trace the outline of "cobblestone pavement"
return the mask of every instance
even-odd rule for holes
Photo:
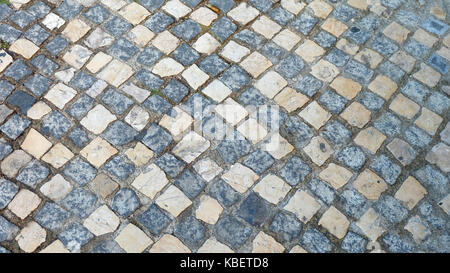
[[[418,0],[247,0],[135,0],[1,0],[0,13],[0,252],[359,252],[450,252],[449,214],[450,126],[449,120],[450,94],[449,64],[450,60],[449,2]]]

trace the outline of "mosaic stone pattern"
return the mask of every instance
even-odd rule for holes
[[[448,4],[445,0],[138,0],[8,0],[0,4],[0,252],[134,252],[257,252],[262,253],[285,252],[450,252],[449,190],[450,152],[450,38]]]

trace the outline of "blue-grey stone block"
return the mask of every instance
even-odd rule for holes
[[[276,63],[280,61],[284,56],[287,52],[287,51],[271,41],[270,41],[264,45],[260,50],[260,53],[270,60],[272,63]]]
[[[315,94],[316,94],[319,89],[322,88],[322,82],[314,77],[308,74],[304,76],[301,76],[297,82],[294,86],[295,89],[303,94],[308,95],[306,96],[311,97]]]
[[[344,164],[346,166],[355,171],[358,171],[364,164],[366,160],[366,156],[364,154],[361,149],[355,146],[349,146],[344,148],[341,152],[339,152],[337,156],[337,160]]]
[[[99,4],[92,6],[87,12],[86,11],[83,15],[87,18],[89,19],[93,22],[97,24],[101,24],[102,23],[110,16],[110,12],[106,8]]]
[[[391,113],[387,112],[388,113],[383,113],[380,117],[376,119],[374,123],[374,127],[379,130],[385,134],[389,136],[392,136],[400,133],[401,129],[401,120],[395,115]]]
[[[189,88],[177,79],[172,79],[166,86],[162,91],[169,99],[176,103],[179,103],[189,92]]]
[[[80,13],[83,7],[83,6],[76,1],[74,0],[66,0],[59,4],[55,11],[56,13],[62,17],[67,20],[73,18]]]
[[[387,245],[388,250],[391,252],[398,253],[408,253],[417,252],[416,248],[414,244],[411,240],[404,236],[399,235],[391,232],[389,232],[382,238],[382,242]]]
[[[347,22],[356,16],[358,12],[353,8],[345,4],[340,4],[342,5],[337,6],[332,13],[333,16],[337,19],[341,21]]]
[[[432,138],[423,130],[415,126],[411,126],[406,129],[406,130],[404,134],[405,137],[407,142],[413,146],[420,148],[423,148],[429,144],[432,140]]]
[[[44,3],[40,1],[39,1],[35,3],[29,8],[28,7],[28,12],[33,15],[39,18],[43,18],[44,17],[51,11],[51,8]]]
[[[72,252],[76,252],[80,250],[80,248],[89,242],[94,236],[89,230],[79,223],[75,222],[58,235],[58,237],[61,241],[66,247],[66,248]]]
[[[334,114],[338,114],[344,109],[346,104],[349,101],[343,97],[332,91],[328,90],[320,96],[319,101],[320,103],[332,113]]]
[[[11,223],[7,220],[4,217],[0,216],[0,242],[13,240],[16,233],[17,234],[19,232],[19,228],[15,225]]]
[[[127,21],[123,19],[118,16],[115,16],[105,23],[104,28],[112,35],[116,37],[119,37],[126,32],[127,32],[132,28],[132,24],[131,24]]]
[[[43,30],[45,29],[43,28],[37,24],[35,24],[26,31],[25,34],[24,34],[27,39],[31,41],[38,46],[42,44],[50,35],[47,31]]]
[[[35,74],[29,78],[25,83],[25,87],[38,97],[42,96],[50,87],[53,82],[52,80],[45,77],[39,74]]]
[[[287,56],[276,66],[275,70],[280,73],[283,77],[287,79],[291,79],[298,75],[304,67],[305,65],[304,61],[297,55],[295,54],[291,54]]]
[[[44,55],[40,54],[32,59],[30,63],[42,73],[50,76],[58,69],[59,65]]]
[[[69,162],[66,166],[63,171],[63,174],[79,185],[82,186],[92,181],[95,177],[97,173],[97,170],[87,162],[85,161],[80,157],[76,157],[76,158]]]
[[[121,188],[116,194],[113,198],[111,202],[111,208],[122,217],[127,217],[133,213],[139,206],[140,204],[139,199],[136,194],[132,189],[128,188]]]
[[[257,149],[248,156],[242,163],[246,166],[250,168],[254,171],[260,175],[266,170],[272,166],[275,162],[275,160],[268,152],[258,149]]]
[[[292,186],[294,186],[303,181],[305,181],[306,176],[311,173],[312,170],[310,166],[298,157],[297,156],[293,156],[283,167],[279,172],[280,176],[289,184]]]
[[[4,72],[4,76],[6,76],[18,81],[24,78],[32,73],[32,72],[28,66],[21,60],[17,58]]]
[[[423,28],[429,32],[436,34],[440,36],[444,34],[449,28],[449,26],[445,23],[432,17],[430,17],[429,19],[422,24],[422,28]]]
[[[287,25],[291,19],[292,20],[295,16],[291,13],[280,6],[279,6],[275,8],[269,13],[269,15],[274,21],[283,26]]]
[[[375,112],[379,110],[383,105],[385,102],[383,98],[378,95],[368,91],[363,91],[358,94],[356,100],[362,104],[369,110]]]
[[[2,160],[13,151],[13,149],[4,138],[0,138],[0,160]]]
[[[137,80],[143,83],[148,89],[152,90],[156,90],[160,88],[164,81],[159,77],[157,76],[145,69],[141,69],[141,70],[137,72],[134,76]]]
[[[220,204],[225,207],[229,207],[238,202],[240,198],[240,194],[236,191],[228,184],[222,180],[220,179],[212,185],[209,189],[209,193],[213,198],[217,199]]]
[[[137,217],[137,221],[146,228],[154,235],[158,235],[170,224],[171,220],[169,216],[155,204],[152,204],[147,210],[142,213]]]
[[[191,19],[188,19],[177,25],[172,28],[171,29],[172,34],[182,39],[187,42],[188,42],[198,35],[202,30],[201,25]]]
[[[347,143],[350,139],[352,135],[351,131],[346,128],[343,124],[338,121],[334,121],[334,122],[327,124],[324,131],[322,132],[323,136],[324,136],[333,143],[337,145],[343,145]]]
[[[400,174],[402,169],[401,166],[398,165],[392,162],[388,157],[384,155],[381,155],[371,162],[370,167],[373,170],[383,178],[388,184],[393,185]]]
[[[216,149],[219,153],[222,159],[228,164],[233,164],[240,158],[249,153],[252,147],[251,143],[244,138],[238,131],[234,131],[231,134],[230,139],[225,139],[220,143]]]
[[[70,114],[73,117],[79,120],[93,107],[94,103],[94,99],[93,99],[89,96],[85,94],[82,94],[78,99],[67,108],[66,112]]]
[[[351,26],[343,35],[343,37],[346,38],[352,42],[357,44],[360,45],[364,44],[371,36],[370,33],[365,30],[361,28],[356,26]]]
[[[329,48],[334,45],[335,41],[336,43],[337,38],[325,31],[320,31],[315,35],[313,39],[318,45],[325,49]]]
[[[117,242],[111,239],[104,241],[99,244],[93,249],[92,253],[126,253],[118,244]]]
[[[364,253],[366,249],[367,241],[364,237],[352,232],[348,232],[344,238],[341,244],[341,248],[345,251],[349,253]]]
[[[15,114],[9,118],[7,122],[6,122],[1,126],[0,127],[0,131],[2,132],[10,138],[14,140],[24,132],[27,127],[31,124],[31,120],[23,118],[20,116],[16,114]]]
[[[418,180],[427,190],[432,199],[436,201],[440,201],[448,192],[449,178],[442,173],[440,171],[429,165],[427,165],[419,169],[414,172],[414,175]]]
[[[122,94],[118,91],[113,88],[109,88],[109,89],[105,91],[102,97],[102,102],[106,105],[115,113],[119,115],[126,111],[132,104],[133,106],[133,101],[126,96]]]
[[[307,185],[308,189],[312,191],[318,198],[326,204],[329,205],[332,203],[335,198],[335,193],[333,188],[326,183],[319,179],[313,178]]]
[[[133,43],[128,40],[124,38],[120,38],[110,47],[109,52],[111,55],[120,59],[123,61],[127,61],[140,51],[139,50]]]
[[[106,163],[103,167],[103,169],[120,180],[122,181],[127,179],[135,170],[135,166],[126,159],[126,156],[122,155],[117,155],[119,156],[116,156],[111,160]]]
[[[18,26],[23,29],[24,28],[27,26],[35,19],[33,15],[23,10],[18,10],[20,11],[16,11],[13,15],[10,16],[9,20],[13,22]]]
[[[182,43],[176,50],[172,52],[172,56],[173,56],[175,60],[186,66],[188,66],[192,64],[199,58],[200,58],[200,54],[190,46],[186,43]]]
[[[203,244],[206,239],[206,234],[207,230],[205,226],[198,220],[193,216],[189,216],[179,222],[174,231],[174,235],[182,241],[186,245],[191,249],[197,249]]]
[[[31,95],[21,90],[19,90],[14,92],[10,95],[6,101],[11,105],[19,108],[21,113],[26,116],[28,110],[33,106],[36,101],[36,99]]]
[[[270,213],[271,208],[269,203],[258,195],[252,191],[242,202],[239,207],[237,211],[237,215],[251,225],[258,227],[264,224],[268,220]]]
[[[350,60],[345,67],[344,71],[350,74],[351,78],[359,82],[365,83],[368,84],[371,80],[374,73],[374,71],[368,68],[362,64],[354,60]]]
[[[96,208],[97,198],[95,194],[89,191],[82,188],[76,188],[65,197],[61,202],[62,206],[63,206],[68,210],[74,214],[81,218],[85,218],[89,216]]]
[[[51,136],[55,138],[60,139],[72,126],[72,122],[62,114],[58,111],[53,111],[43,119],[41,131],[44,135]]]
[[[357,190],[353,189],[350,189],[343,191],[341,195],[338,196],[338,203],[345,213],[350,216],[356,219],[359,219],[363,214],[365,212],[364,209],[365,208],[367,203],[365,197],[358,192]]]
[[[164,4],[165,0],[140,0],[139,3],[143,6],[150,10],[151,11],[153,11],[159,8]]]
[[[174,184],[178,186],[186,195],[188,198],[193,199],[199,195],[203,190],[206,186],[206,181],[200,177],[197,173],[188,169],[187,168],[174,182]]]
[[[167,112],[172,106],[172,105],[163,98],[161,96],[154,94],[144,101],[143,105],[147,108],[153,112],[158,113],[156,114],[161,115]]]
[[[127,144],[134,140],[134,138],[137,134],[137,131],[133,128],[127,124],[119,120],[113,122],[102,134],[103,138],[107,140],[109,143],[115,146],[119,146]]]
[[[54,56],[55,56],[65,49],[69,44],[69,41],[63,37],[59,35],[58,35],[49,42],[45,47],[50,54]]]
[[[169,177],[173,178],[179,175],[186,165],[184,162],[176,158],[176,157],[169,153],[165,153],[165,154],[159,157],[155,162]]]
[[[216,54],[211,54],[204,58],[199,64],[199,68],[211,76],[216,76],[230,66],[229,65],[228,63],[227,63],[221,58]]]
[[[244,29],[234,35],[234,39],[244,44],[244,45],[253,49],[259,48],[266,41],[264,37],[251,31],[247,29]]]
[[[18,39],[21,34],[21,32],[13,27],[5,23],[1,24],[0,25],[0,39],[5,41],[11,44]]]
[[[43,227],[54,231],[64,226],[66,220],[70,217],[70,213],[56,204],[52,202],[45,202],[41,209],[39,211],[34,217],[37,223],[38,223]]]
[[[299,32],[304,35],[308,35],[309,33],[318,22],[319,21],[317,18],[313,17],[305,12],[301,14],[290,23],[291,28],[292,27]]]
[[[171,24],[176,20],[172,17],[163,12],[158,12],[154,14],[143,24],[152,31],[158,33],[162,32]]]
[[[302,229],[302,222],[298,221],[296,217],[284,212],[280,211],[274,217],[269,226],[269,230],[277,234],[277,235],[283,242],[288,243],[292,241],[297,238],[300,234]]]
[[[377,212],[387,220],[393,224],[397,224],[407,217],[409,211],[403,206],[399,200],[389,195],[382,195],[375,203],[374,208]]]
[[[210,30],[214,33],[217,38],[222,42],[227,39],[227,38],[237,30],[237,26],[229,19],[226,17],[221,17],[214,23]]]
[[[216,235],[218,240],[223,243],[228,245],[234,248],[238,248],[242,246],[246,242],[250,236],[252,229],[243,224],[238,220],[234,217],[230,215],[223,215],[218,221],[215,227]]]
[[[233,0],[208,0],[208,3],[219,9],[224,13],[226,13],[232,9],[234,7],[235,3]]]
[[[0,209],[4,209],[12,200],[18,191],[19,189],[15,184],[8,180],[2,179],[0,179]]]
[[[172,136],[161,127],[158,125],[154,123],[148,129],[142,139],[142,143],[144,144],[153,151],[157,154],[161,154],[164,149],[172,142]]]
[[[87,133],[85,132],[81,126],[74,128],[68,135],[68,137],[74,144],[80,148],[82,148],[87,145],[87,144],[90,140]]]
[[[136,60],[139,63],[143,65],[150,66],[156,63],[156,61],[160,59],[163,55],[163,53],[156,48],[152,46],[147,46],[138,56]]]
[[[333,247],[333,245],[331,241],[322,233],[316,229],[314,228],[310,228],[305,231],[305,232],[302,238],[301,243],[304,248],[309,252],[314,253],[327,253],[332,251]]]

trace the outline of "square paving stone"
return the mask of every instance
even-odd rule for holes
[[[172,136],[161,127],[158,125],[154,123],[147,130],[143,136],[141,141],[144,144],[153,151],[157,154],[161,154],[164,149],[172,142]]]
[[[51,75],[58,69],[59,65],[44,55],[41,54],[33,58],[30,63],[42,73],[50,76]]]
[[[328,48],[332,46],[333,46],[337,39],[332,35],[329,33],[325,31],[321,31],[315,35],[314,38],[313,38],[316,43],[323,48],[327,49]]]
[[[396,224],[402,221],[408,215],[408,211],[400,202],[400,201],[393,197],[388,195],[382,195],[378,201],[376,202],[374,206],[375,210],[391,223]]]
[[[358,23],[359,26],[364,29],[370,32],[373,32],[377,30],[380,26],[382,22],[381,21],[381,20],[372,15],[370,15],[362,18]]]
[[[226,13],[232,9],[234,7],[235,3],[233,0],[208,0],[208,3],[217,8],[224,13]]]
[[[284,122],[284,127],[286,132],[288,136],[292,136],[295,142],[296,143],[294,143],[297,148],[302,147],[308,144],[313,135],[313,131],[312,130],[307,124],[303,122],[298,118],[294,116],[295,117],[291,117],[287,118],[285,124]]]
[[[422,27],[429,32],[439,35],[439,36],[444,34],[449,28],[449,26],[443,22],[434,18],[430,17],[429,19],[422,24]]]
[[[291,28],[292,27],[299,32],[304,35],[308,35],[309,33],[319,21],[317,18],[313,17],[305,12],[301,14],[290,23]]]
[[[11,105],[19,108],[21,113],[26,116],[28,110],[32,107],[36,100],[33,96],[23,91],[19,90],[14,92],[8,97],[7,102]]]
[[[182,0],[185,4],[192,8],[196,7],[201,1],[202,0]]]
[[[200,54],[190,46],[186,43],[182,43],[176,50],[172,52],[172,54],[173,58],[182,64],[186,66],[188,66],[192,64],[199,58],[200,58]]]
[[[432,198],[437,201],[442,199],[447,193],[448,182],[448,178],[442,173],[440,171],[429,165],[427,165],[419,169],[414,172],[414,175],[418,180],[427,190]]]
[[[437,70],[442,74],[446,74],[448,71],[449,65],[447,61],[439,55],[435,53],[435,54],[432,55],[428,61],[429,66],[430,65]]]
[[[33,15],[23,10],[20,10],[11,15],[9,19],[10,20],[16,24],[18,26],[23,29],[24,28],[28,25],[35,19]]]
[[[11,15],[13,11],[14,10],[7,5],[8,4],[3,3],[1,4],[0,5],[0,21],[1,21]]]
[[[251,31],[247,29],[244,29],[239,32],[233,36],[235,40],[236,40],[244,44],[244,45],[253,49],[256,49],[263,45],[265,41],[266,41],[264,37]]]
[[[298,157],[294,156],[285,164],[279,172],[280,176],[289,184],[292,186],[294,186],[301,182],[305,180],[306,176],[311,173],[312,170],[310,166]]]
[[[268,202],[255,193],[251,192],[246,199],[243,200],[239,207],[236,214],[250,224],[257,227],[263,225],[267,221],[270,214],[270,206]]]
[[[404,134],[407,142],[413,146],[420,148],[423,148],[429,144],[432,140],[432,138],[423,130],[415,126],[411,126],[406,129]]]
[[[95,83],[96,79],[92,76],[82,71],[75,75],[69,83],[69,85],[77,89],[86,90],[92,86]]]
[[[390,136],[392,136],[400,133],[401,125],[401,121],[396,115],[389,113],[383,113],[379,118],[375,120],[374,125],[375,128]]]
[[[40,45],[50,36],[50,34],[37,24],[35,24],[27,30],[24,34],[24,35],[27,39],[31,41],[35,44],[39,46]]]
[[[35,74],[29,78],[25,83],[25,87],[38,97],[42,96],[50,87],[53,82],[52,80],[45,77],[39,74]]]
[[[222,42],[225,40],[232,34],[237,30],[237,26],[229,19],[226,17],[221,17],[215,22],[211,28],[211,30],[220,41]]]
[[[349,168],[355,171],[359,170],[364,164],[366,160],[366,157],[362,151],[362,150],[355,146],[348,146],[350,147],[345,147],[342,151],[338,153],[337,158],[338,161],[342,163]]]
[[[330,112],[334,114],[338,114],[344,109],[346,104],[349,101],[343,97],[332,91],[328,90],[320,96],[319,101],[323,106],[327,108]]]
[[[378,66],[378,70],[383,74],[384,74],[390,78],[399,83],[405,74],[405,72],[399,67],[391,62],[387,61],[385,61],[380,65]]]
[[[19,228],[15,225],[4,218],[5,217],[0,216],[0,242],[13,240],[16,233],[17,234],[19,232]]]
[[[365,83],[369,83],[374,73],[374,71],[368,68],[362,64],[354,60],[350,60],[345,67],[344,71],[350,74],[352,79],[353,79],[359,82]]]
[[[67,108],[66,112],[70,114],[73,117],[79,120],[93,107],[94,103],[94,99],[85,94],[82,94],[78,99]]]
[[[260,175],[261,174],[275,163],[275,159],[267,152],[259,149],[251,153],[243,162],[244,165],[250,168],[254,171]]]
[[[106,90],[102,97],[102,102],[107,106],[115,113],[119,115],[121,114],[129,108],[133,103],[133,101],[113,88],[108,88],[110,89]]]
[[[3,102],[3,101],[11,92],[14,88],[14,85],[13,85],[6,80],[0,80],[0,101]]]
[[[271,42],[266,43],[261,49],[260,52],[273,63],[276,63],[280,61],[284,56],[287,52],[286,50],[274,43],[270,41]]]
[[[398,47],[387,38],[379,34],[372,40],[371,44],[370,42],[370,47],[376,51],[383,55],[388,56],[392,54],[398,50]]]
[[[156,63],[156,61],[160,59],[163,55],[163,53],[156,48],[152,46],[148,46],[139,54],[137,58],[137,62],[143,65],[150,66]]]
[[[211,54],[203,59],[199,64],[200,69],[201,69],[208,74],[212,76],[216,76],[221,72],[230,66],[229,65],[228,63],[227,63],[221,58],[216,54]]]
[[[215,228],[217,239],[225,244],[235,248],[239,248],[247,241],[250,236],[252,229],[246,226],[234,217],[230,215],[223,214],[216,224]]]
[[[432,109],[434,110],[432,111],[440,114],[444,114],[450,107],[450,100],[448,97],[441,93],[435,92],[433,92],[429,97],[426,102],[426,104],[427,108]]]
[[[201,32],[202,30],[201,26],[196,22],[190,19],[187,20],[171,28],[171,32],[176,36],[182,39],[187,42],[191,40]]]
[[[110,47],[109,52],[112,56],[116,57],[124,61],[127,61],[136,54],[139,50],[133,43],[124,38],[120,38]]]
[[[234,140],[230,140],[226,139],[221,142],[216,149],[219,153],[221,157],[226,163],[230,165],[234,163],[240,158],[250,152],[252,146],[250,142],[245,139],[241,134],[236,131],[231,134],[237,135],[241,135],[240,137],[236,137]]]
[[[333,245],[331,241],[322,233],[316,229],[314,228],[310,228],[305,231],[305,232],[302,238],[301,243],[301,244],[308,252],[313,253],[327,253],[332,251],[333,247]]]
[[[117,16],[115,16],[105,23],[104,28],[112,35],[116,37],[120,36],[131,29],[132,28],[132,24],[131,24],[125,20]]]
[[[156,33],[159,33],[163,31],[171,24],[175,21],[173,17],[170,16],[163,12],[158,12],[154,14],[143,24],[152,31]]]
[[[294,86],[295,89],[300,92],[310,97],[317,93],[318,90],[322,87],[323,83],[319,80],[312,76],[308,74],[304,76],[301,76],[297,82]]]
[[[29,8],[28,7],[28,12],[33,15],[39,18],[42,18],[46,16],[51,10],[51,8],[47,5],[41,1],[39,1],[35,3]]]
[[[209,193],[213,198],[217,199],[220,204],[225,207],[229,207],[231,206],[240,200],[240,196],[238,192],[233,189],[229,184],[220,179],[218,181],[214,183],[210,188],[209,186]]]
[[[345,66],[345,65],[348,61],[350,58],[350,56],[341,50],[340,50],[336,48],[332,48],[329,53],[325,58],[331,63],[339,67]]]
[[[74,144],[80,148],[82,148],[85,146],[86,146],[90,139],[89,138],[87,134],[82,128],[81,126],[74,128],[70,133],[69,131],[68,137]]]
[[[158,158],[155,162],[169,177],[173,178],[179,175],[186,165],[184,162],[176,158],[176,157],[169,153],[165,153],[165,154]]]
[[[64,169],[63,172],[64,175],[69,178],[74,182],[81,186],[85,185],[90,182],[94,179],[97,173],[97,170],[91,165],[80,157],[76,157],[76,158],[69,162]]]
[[[139,81],[143,83],[148,89],[153,90],[158,90],[161,86],[163,84],[163,80],[157,76],[150,72],[144,69],[141,69],[140,71],[136,73],[134,77]]]
[[[14,150],[12,148],[4,138],[0,138],[0,160],[2,160],[4,158]]]
[[[106,140],[111,144],[115,146],[120,146],[125,145],[129,143],[135,139],[133,138],[137,135],[137,131],[133,128],[125,123],[119,120],[113,122],[102,134],[103,138]]]
[[[33,160],[26,165],[20,171],[16,178],[17,180],[18,181],[30,187],[34,188],[38,184],[44,180],[49,175],[50,171],[49,169],[36,160]]]
[[[58,55],[61,51],[62,51],[69,45],[69,41],[65,38],[59,35],[58,35],[50,41],[45,47],[50,54],[54,56]]]
[[[81,247],[88,243],[94,236],[89,230],[79,223],[75,222],[68,227],[57,236],[66,247],[70,251],[75,252],[79,251]]]
[[[302,230],[302,222],[298,221],[296,217],[284,212],[279,211],[274,217],[271,222],[269,226],[269,230],[277,234],[277,235],[283,242],[287,243],[291,242],[299,236]]]
[[[72,0],[66,0],[59,4],[55,11],[56,13],[65,19],[69,19],[73,18],[77,15],[79,14],[83,7],[83,6],[76,1]]]
[[[153,95],[148,98],[143,104],[144,106],[153,112],[158,113],[156,114],[161,115],[167,112],[172,106],[172,105],[159,95]]]
[[[2,179],[0,179],[0,209],[4,209],[12,200],[18,191],[19,189],[14,183],[8,180]]]
[[[395,253],[411,253],[416,251],[416,247],[414,245],[408,238],[392,233],[388,233],[383,237],[382,242],[387,245],[389,251]]]
[[[61,202],[62,206],[63,206],[74,214],[81,218],[85,218],[91,214],[94,211],[96,207],[97,198],[94,193],[88,191],[81,188],[76,188],[65,197]]]
[[[41,131],[44,135],[51,136],[55,138],[60,139],[72,126],[73,125],[71,121],[58,111],[52,111],[51,113],[44,118],[42,124]]]
[[[13,27],[5,23],[1,24],[0,25],[0,39],[1,39],[11,44],[18,39],[21,34],[21,32]]]
[[[106,163],[102,168],[109,173],[117,178],[122,181],[127,179],[135,170],[136,167],[125,158],[127,157],[123,155],[120,155],[116,156],[111,160]]]
[[[5,135],[14,140],[22,134],[25,130],[31,123],[32,122],[28,119],[22,118],[22,117],[16,114],[15,114],[9,118],[1,127],[0,125],[0,131],[4,133]]]
[[[176,79],[172,79],[166,86],[162,91],[167,97],[173,101],[173,102],[178,103],[188,94],[189,90],[189,88],[181,82]]]
[[[278,64],[278,65],[275,70],[281,74],[284,78],[289,79],[293,78],[299,74],[304,67],[305,65],[304,61],[298,56],[295,54],[291,54],[287,56]]]
[[[132,189],[128,188],[121,188],[115,195],[112,199],[111,204],[111,208],[118,214],[123,217],[127,217],[131,214],[138,208],[140,204],[139,199],[135,192]]]
[[[233,91],[235,92],[237,91],[249,83],[251,79],[249,74],[243,69],[237,65],[233,65],[222,74],[218,79]]]
[[[267,103],[267,98],[260,93],[256,88],[251,87],[247,89],[238,97],[238,100],[247,106],[252,105],[263,105]]]
[[[189,216],[182,220],[177,225],[174,230],[174,235],[180,239],[187,246],[192,249],[197,249],[203,244],[206,239],[206,234],[207,230],[205,226],[198,220],[193,216]]]
[[[137,221],[146,228],[154,235],[159,235],[171,222],[171,220],[169,216],[155,204],[152,204],[147,210],[142,213],[137,217]]]
[[[174,184],[178,186],[184,193],[188,198],[193,199],[199,195],[203,190],[206,186],[206,181],[193,171],[190,170],[190,169],[186,169],[174,182]]]
[[[366,206],[367,202],[367,201],[364,196],[360,194],[357,190],[353,189],[347,189],[339,195],[338,199],[338,203],[340,207],[342,207],[343,211],[348,215],[356,219],[357,219],[365,212],[364,210]]]
[[[356,99],[356,100],[362,104],[368,109],[372,111],[377,111],[382,107],[385,102],[384,99],[377,95],[371,92],[366,91],[362,91],[364,92],[359,93]]]
[[[352,135],[351,131],[348,130],[343,124],[338,121],[334,121],[326,126],[324,132],[323,130],[323,135],[332,142],[337,145],[342,145],[348,143]]]
[[[118,243],[113,240],[105,240],[96,246],[92,251],[92,253],[125,253],[125,251],[120,247]]]
[[[293,19],[295,17],[294,14],[293,14],[288,11],[284,9],[280,6],[278,6],[270,11],[269,16],[275,21],[279,24],[283,26],[287,25],[289,21]]]
[[[401,172],[401,167],[398,165],[392,162],[388,157],[384,155],[381,155],[371,162],[370,167],[373,170],[383,178],[388,184],[393,185],[400,174]]]
[[[404,50],[414,57],[418,59],[420,59],[427,55],[430,49],[426,46],[413,39],[409,39],[404,46]]]
[[[340,4],[342,5],[337,6],[332,13],[333,16],[337,19],[341,21],[347,22],[349,21],[357,15],[358,13],[355,9],[345,4]]]
[[[147,8],[148,10],[153,11],[159,8],[164,4],[165,0],[140,0],[139,3],[143,6]]]
[[[32,73],[31,69],[21,60],[19,59],[15,61],[5,70],[4,75],[18,81],[24,78]]]
[[[93,22],[99,24],[103,23],[110,15],[110,12],[106,8],[99,4],[96,5],[91,7],[88,11],[83,14],[85,17],[89,19]]]
[[[308,189],[312,191],[319,199],[328,205],[332,203],[335,198],[335,193],[332,187],[330,186],[326,183],[318,179],[313,179],[307,184]]]
[[[52,202],[45,202],[39,211],[34,217],[37,223],[38,223],[45,228],[49,229],[53,231],[61,228],[64,224],[67,219],[72,215],[67,211],[58,205]]]
[[[367,241],[364,237],[352,232],[348,232],[344,238],[341,244],[341,248],[345,251],[349,253],[364,253],[366,249]]]

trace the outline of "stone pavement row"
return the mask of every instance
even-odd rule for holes
[[[0,7],[0,252],[450,252],[449,215],[450,199],[449,190],[450,150],[449,95],[450,32],[446,1],[386,0],[247,0],[137,0],[11,0]]]

